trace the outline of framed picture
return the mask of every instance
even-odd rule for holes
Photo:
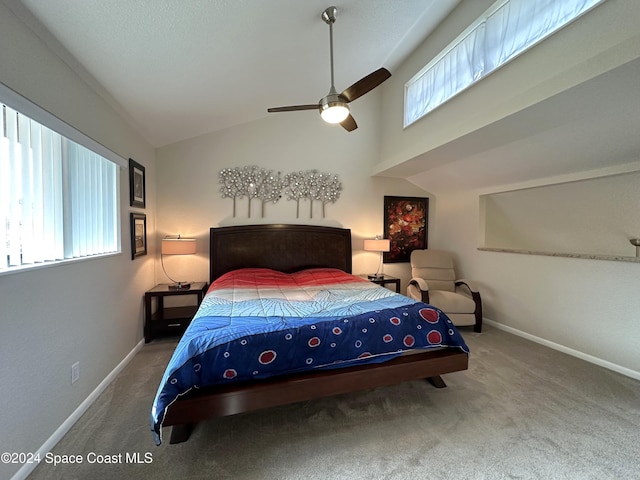
[[[131,250],[132,260],[139,256],[146,255],[147,253],[146,217],[146,214],[136,213],[130,213],[131,233]]]
[[[130,206],[134,207],[145,208],[145,198],[146,194],[145,179],[145,167],[130,158],[129,161],[129,171],[130,193]]]
[[[390,251],[382,253],[384,263],[410,262],[410,253],[416,249],[427,249],[428,198],[384,196],[384,238],[390,239]]]

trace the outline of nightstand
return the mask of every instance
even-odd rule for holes
[[[190,288],[178,290],[169,289],[169,284],[160,284],[145,293],[145,314],[144,335],[146,343],[150,342],[154,337],[161,335],[175,335],[182,334],[190,323],[204,297],[208,287],[207,282],[192,282]],[[184,295],[195,295],[197,299],[196,305],[192,305],[173,307],[164,307],[164,298],[170,296],[182,296]],[[152,313],[152,298],[156,299],[156,311]]]
[[[395,284],[395,289],[396,293],[400,293],[401,290],[400,279],[386,274],[382,278],[374,279],[370,279],[367,274],[360,274],[359,277],[366,279],[370,281],[379,285],[384,286],[387,284]]]

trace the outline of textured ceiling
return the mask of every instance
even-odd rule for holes
[[[2,0],[25,22],[67,63],[132,122],[151,144],[157,147],[266,116],[266,107],[316,102],[327,93],[330,85],[329,54],[329,29],[319,16],[329,4],[324,0],[152,0]],[[392,71],[460,1],[453,0],[343,0],[337,5],[338,13],[334,28],[335,82],[338,92],[382,65]]]
[[[331,2],[311,0],[0,0],[34,31],[49,47],[139,130],[153,146],[157,147],[265,117],[267,107],[314,103],[327,94],[330,84],[329,55],[329,29],[319,16]],[[486,127],[394,167],[383,174],[406,178],[432,193],[505,185],[527,180],[639,162],[640,138],[636,131],[640,121],[640,58],[636,60]],[[340,0],[334,31],[335,87],[340,91],[382,65],[392,72],[461,0]],[[638,6],[627,0],[622,3],[636,13]]]

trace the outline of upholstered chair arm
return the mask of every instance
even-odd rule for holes
[[[473,281],[465,279],[459,279],[455,281],[455,285],[457,286],[464,285],[468,288],[470,292],[475,293],[479,293],[479,290],[477,286]]]
[[[428,283],[425,279],[416,277],[415,277],[411,279],[409,283],[412,284],[416,285],[421,291],[428,291],[429,289]]]
[[[482,320],[483,320],[481,295],[477,286],[474,282],[464,279],[460,279],[455,281],[456,289],[460,286],[466,286],[469,290],[471,294],[472,298],[475,303],[476,307],[474,314],[476,319],[476,322],[474,326],[474,332],[480,333],[482,329]]]
[[[407,289],[408,293],[408,296],[421,301],[425,303],[429,303],[429,287],[427,281],[421,278],[415,277],[410,280],[409,285]]]

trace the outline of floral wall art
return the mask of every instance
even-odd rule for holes
[[[225,168],[220,171],[219,180],[222,185],[220,191],[223,198],[231,198],[233,202],[233,218],[238,214],[238,200],[247,199],[247,218],[251,217],[253,200],[261,202],[261,216],[265,217],[265,205],[269,203],[277,203],[284,195],[288,201],[296,201],[296,218],[300,218],[301,202],[309,201],[309,218],[313,218],[313,202],[320,202],[322,206],[322,217],[325,218],[327,204],[336,202],[340,196],[342,185],[337,175],[313,170],[298,171],[284,174],[253,165],[241,167]]]
[[[390,239],[390,251],[383,254],[384,263],[409,262],[411,252],[416,249],[427,249],[427,228],[428,198],[414,197],[404,197],[384,196],[384,238]]]

